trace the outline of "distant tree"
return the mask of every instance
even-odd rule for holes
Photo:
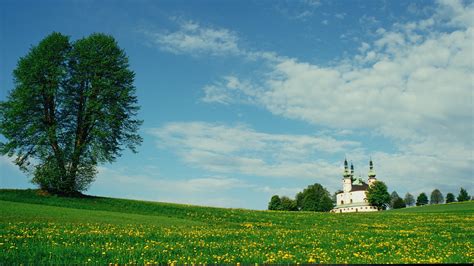
[[[415,204],[415,200],[413,196],[414,195],[409,194],[411,193],[406,193],[406,194],[404,199],[406,206],[413,206]]]
[[[454,201],[456,201],[455,197],[453,193],[447,193],[446,198],[446,203],[456,202]]]
[[[271,199],[268,206],[268,210],[281,210],[282,208],[282,202],[279,196],[277,195],[273,195]]]
[[[281,199],[281,210],[290,211],[297,211],[298,209],[296,203],[296,201],[289,198],[290,197],[283,196],[279,199]]]
[[[422,192],[422,193],[417,197],[416,206],[420,206],[428,204],[428,199],[426,194]]]
[[[387,186],[381,181],[376,181],[370,186],[369,187],[367,191],[367,198],[370,204],[378,208],[379,209],[386,209],[386,208],[390,203],[391,198],[390,195],[387,190]]]
[[[297,206],[299,210],[308,211],[326,212],[331,210],[334,206],[329,192],[320,184],[317,183],[313,185],[310,185],[301,192],[296,195],[296,200]]]
[[[465,201],[469,201],[470,199],[470,197],[466,190],[463,188],[461,188],[460,191],[459,196],[458,194],[457,201],[460,202]]]
[[[393,191],[390,195],[390,207],[393,208],[394,208],[393,205],[394,207],[394,202],[400,198],[397,192],[395,191]]]
[[[442,204],[444,202],[444,198],[442,194],[439,189],[434,189],[431,194],[430,199],[430,204]]]
[[[398,197],[393,203],[393,204],[392,208],[395,209],[405,208],[406,207],[406,203],[405,202],[402,198]]]

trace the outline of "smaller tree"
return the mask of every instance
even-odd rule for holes
[[[404,196],[404,201],[407,207],[408,206],[413,206],[415,204],[415,200],[413,196],[414,195],[409,194],[411,193],[406,193],[405,198]]]
[[[428,200],[427,195],[423,192],[417,197],[416,206],[420,206],[428,204]]]
[[[458,194],[457,201],[460,202],[465,201],[469,201],[470,199],[470,197],[466,190],[463,188],[461,188],[460,191],[459,196]]]
[[[393,205],[394,207],[394,202],[400,198],[397,192],[395,191],[393,191],[390,196],[391,200],[390,198],[390,207],[393,208],[394,208]]]
[[[406,204],[403,199],[399,197],[399,198],[396,199],[393,203],[393,204],[392,208],[395,209],[405,208],[406,206]]]
[[[280,197],[277,195],[273,195],[271,199],[268,206],[268,210],[281,210],[282,208],[282,203]]]
[[[446,203],[456,202],[454,201],[456,201],[455,197],[453,193],[447,193],[446,198]]]
[[[386,209],[386,208],[390,203],[390,195],[387,190],[387,186],[383,182],[379,181],[375,181],[371,186],[370,185],[367,191],[367,199],[371,205],[375,206],[379,209]]]
[[[430,204],[440,204],[444,202],[444,198],[442,194],[439,189],[434,189],[431,194],[430,199]]]
[[[289,198],[290,197],[282,196],[281,199],[281,210],[290,211],[297,211],[298,209],[296,203],[296,201]]]

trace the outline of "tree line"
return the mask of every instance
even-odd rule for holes
[[[300,211],[305,211],[328,212],[333,208],[334,204],[329,192],[321,185],[317,183],[309,186],[302,191],[297,193],[294,199],[284,196],[273,195],[268,205],[268,210]]]
[[[429,200],[427,194],[423,192],[419,194],[415,201],[413,194],[407,193],[405,194],[404,198],[401,198],[396,191],[393,191],[390,196],[390,200],[389,207],[393,209],[397,209],[415,205],[417,206],[421,206],[429,204],[438,204],[467,201],[471,200],[471,197],[465,189],[461,187],[459,193],[457,197],[451,192],[447,193],[445,198],[443,194],[439,189],[435,189],[432,191]]]
[[[423,192],[419,194],[415,201],[413,194],[407,193],[402,199],[395,190],[389,195],[385,182],[377,181],[367,189],[367,199],[370,204],[381,210],[389,208],[394,209],[404,208],[410,206],[421,206],[429,204],[437,204],[467,201],[471,200],[471,197],[465,189],[461,188],[457,197],[452,193],[447,193],[445,199],[440,189],[434,189],[431,194],[429,200],[427,195]],[[336,192],[332,197],[326,188],[316,182],[315,184],[309,186],[302,191],[296,194],[295,199],[292,199],[286,196],[273,195],[268,205],[268,210],[293,211],[305,211],[328,212],[336,205],[335,195],[339,192]]]

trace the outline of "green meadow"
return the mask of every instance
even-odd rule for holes
[[[206,264],[223,263],[438,263],[474,263],[474,202],[455,203],[372,213],[338,214],[325,213],[260,211],[216,208],[98,197],[67,198],[45,195],[36,190],[0,190],[0,264],[30,264],[53,263],[69,264],[148,263]]]

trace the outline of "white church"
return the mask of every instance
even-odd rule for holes
[[[373,163],[370,159],[369,168],[368,179],[368,183],[365,183],[360,176],[357,180],[354,176],[354,167],[351,162],[350,172],[348,167],[347,158],[344,162],[343,183],[343,190],[336,194],[336,206],[331,212],[335,213],[358,212],[368,212],[379,211],[376,207],[370,205],[367,199],[366,193],[368,188],[377,180],[375,177],[376,176],[375,172],[373,168]]]

